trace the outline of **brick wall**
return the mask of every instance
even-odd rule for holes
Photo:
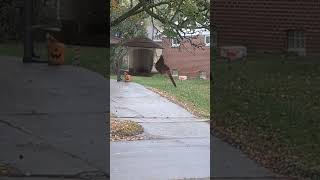
[[[178,70],[180,76],[181,75],[185,75],[192,78],[199,77],[199,71],[205,71],[207,74],[207,78],[209,78],[210,72],[210,47],[204,47],[204,49],[195,48],[191,47],[190,43],[186,43],[186,46],[181,48],[171,47],[171,40],[166,38],[163,38],[162,45],[164,48],[162,52],[162,54],[164,57],[166,64],[168,64],[171,70],[176,69]]]
[[[248,46],[249,51],[254,49],[277,50],[281,49],[286,51],[287,47],[287,30],[303,30],[305,33],[305,38],[306,55],[319,55],[320,43],[320,1],[310,0],[297,1],[283,0],[216,0],[214,4],[211,8],[213,15],[214,23],[217,27],[218,41],[218,46],[233,45],[244,45]]]

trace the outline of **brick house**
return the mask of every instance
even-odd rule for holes
[[[200,30],[197,34],[187,35],[190,37],[194,37],[192,41],[196,43],[203,43],[202,48],[196,48],[192,47],[190,43],[185,39],[183,44],[182,42],[180,48],[176,39],[171,39],[161,35],[161,31],[156,27],[149,26],[147,26],[148,37],[154,41],[160,44],[163,48],[163,49],[156,52],[154,60],[154,64],[156,63],[160,55],[163,55],[165,62],[170,68],[172,71],[173,75],[186,76],[189,78],[197,78],[201,74],[207,78],[209,78],[210,72],[210,31]],[[153,67],[153,72],[157,72],[156,71]]]
[[[243,45],[247,47],[249,52],[257,50],[280,50],[297,52],[301,55],[320,55],[319,51],[320,45],[320,1],[309,0],[299,1],[277,0],[216,0],[214,4],[211,8],[213,15],[214,23],[216,27],[217,43],[218,47],[226,46]]]
[[[209,78],[210,72],[210,32],[206,32],[201,34],[191,41],[198,43],[204,43],[204,46],[202,48],[198,48],[192,47],[190,43],[185,39],[181,44],[179,48],[176,39],[162,38],[162,44],[163,48],[162,53],[166,62],[172,70],[174,75],[176,74],[184,76],[188,76],[188,78],[194,78],[199,77],[201,73],[207,78]]]

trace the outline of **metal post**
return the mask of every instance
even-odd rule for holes
[[[24,0],[24,14],[25,20],[24,18],[25,23],[24,26],[25,30],[24,35],[24,54],[23,61],[24,63],[31,62],[32,62],[33,43],[32,40],[32,16],[33,0]]]
[[[120,72],[121,74],[120,69],[120,59],[117,59],[117,63],[116,61],[117,67],[116,66],[117,76],[117,80],[118,82],[121,81],[121,76]]]
[[[33,0],[24,0],[24,17],[25,15],[24,24],[24,52],[23,63],[47,63],[47,61],[41,61],[34,53],[33,33],[33,27],[32,29],[33,23]]]

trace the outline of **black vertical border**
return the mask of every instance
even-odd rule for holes
[[[210,62],[210,178],[211,180],[214,176],[213,167],[213,142],[211,137],[212,135],[212,126],[213,108],[213,100],[214,86],[213,84],[215,75],[213,69],[216,55],[215,52],[214,47],[212,42],[217,42],[217,41],[212,39],[213,36],[216,30],[216,26],[214,22],[214,7],[215,1],[210,1],[210,38]]]
[[[105,16],[106,26],[105,24],[106,40],[107,40],[106,45],[106,66],[107,70],[106,73],[107,82],[108,82],[107,86],[109,90],[107,93],[109,98],[107,101],[108,101],[108,106],[106,118],[108,122],[107,123],[107,154],[108,152],[107,159],[107,163],[109,170],[109,178],[110,180],[111,169],[110,171],[111,166],[110,159],[110,2],[112,1],[107,0],[103,3],[105,3],[105,12],[106,12]]]

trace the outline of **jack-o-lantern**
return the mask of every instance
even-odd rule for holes
[[[129,75],[129,73],[125,71],[124,74],[124,78],[125,82],[129,82],[132,81],[132,77],[133,76]]]
[[[46,36],[47,40],[48,50],[48,64],[53,65],[60,65],[64,63],[64,61],[65,47],[63,43],[58,42],[55,38],[48,34]]]

